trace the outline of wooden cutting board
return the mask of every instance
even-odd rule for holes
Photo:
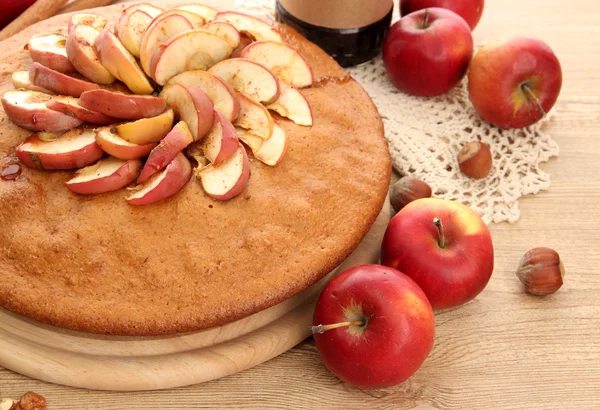
[[[377,262],[382,238],[390,218],[390,205],[386,202],[374,225],[358,247],[338,268],[318,283],[292,298],[278,305],[228,325],[199,332],[159,337],[120,337],[89,334],[61,329],[39,323],[0,308],[0,366],[34,378],[54,383],[91,389],[124,391],[164,389],[200,383],[236,373],[264,362],[286,351],[310,336],[313,310],[318,295],[327,282],[339,272],[356,265]]]

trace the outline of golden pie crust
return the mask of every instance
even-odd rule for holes
[[[289,151],[282,163],[272,168],[252,159],[250,183],[241,195],[224,203],[211,200],[194,179],[175,197],[150,206],[132,207],[125,202],[126,191],[88,197],[72,194],[64,185],[73,172],[45,172],[26,168],[16,181],[0,181],[0,306],[44,323],[79,331],[120,335],[157,335],[200,330],[228,323],[276,305],[315,283],[344,260],[355,249],[380,212],[389,186],[391,163],[380,114],[367,94],[356,82],[322,81],[321,86],[302,90],[312,108],[315,120],[312,128],[302,127],[274,115],[289,137]],[[10,76],[16,70],[27,70],[31,60],[23,48],[33,34],[66,31],[68,14],[44,21],[0,44],[0,91],[11,89]],[[299,49],[312,65],[316,79],[344,77],[346,73],[328,55],[289,28],[280,26],[285,41]],[[29,133],[15,125],[0,111],[0,164]],[[113,20],[124,4],[94,11]]]

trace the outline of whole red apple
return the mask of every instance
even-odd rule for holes
[[[434,309],[450,308],[461,305],[474,298],[485,288],[492,274],[494,262],[494,252],[490,234],[485,224],[477,214],[468,207],[453,201],[428,198],[411,202],[405,207],[391,220],[383,239],[381,260],[384,265],[398,269],[414,280],[425,293]]]
[[[428,8],[438,7],[447,9],[452,11],[460,16],[465,20],[472,30],[474,30],[481,18],[484,8],[484,0],[401,0],[400,5],[400,12],[402,17],[415,11]]]
[[[313,329],[315,344],[326,366],[339,378],[360,388],[370,388],[396,385],[408,379],[422,364],[430,353],[434,342],[435,326],[433,311],[424,293],[410,278],[394,269],[378,265],[362,265],[347,270],[336,277],[325,287],[318,300],[314,314]]]
[[[0,13],[0,29],[4,28],[7,25],[14,19],[20,15],[24,11],[37,0],[0,0],[0,10],[2,10],[2,13]]]
[[[469,97],[479,115],[492,124],[501,128],[520,128],[532,125],[544,117],[555,104],[562,86],[562,72],[559,60],[547,44],[536,38],[524,36],[518,36],[509,38],[501,38],[491,41],[480,49],[473,59],[469,73]]]
[[[402,18],[391,27],[384,41],[383,48],[383,61],[389,76],[394,85],[406,93],[421,96],[434,96],[443,94],[457,85],[462,79],[466,73],[473,54],[473,41],[470,29],[466,22],[456,14],[448,10],[440,8],[431,8],[414,12]]]

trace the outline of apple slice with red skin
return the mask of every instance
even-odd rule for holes
[[[241,53],[241,57],[245,58],[258,62],[268,69],[280,79],[290,84],[295,87],[300,88],[311,86],[314,80],[312,69],[307,60],[302,56],[298,50],[284,43],[271,41],[259,41],[251,44],[244,49]]]
[[[49,35],[35,36],[31,38],[28,44],[28,48],[29,54],[32,60],[41,64],[53,70],[63,73],[69,73],[75,71],[75,69],[67,57],[66,48],[66,37],[59,34],[51,34]]]
[[[201,88],[189,85],[175,84],[171,84],[163,88],[160,95],[167,99],[168,104],[188,126],[193,136],[195,141],[199,141],[209,132],[212,127],[214,119],[214,106],[210,98]]]
[[[53,98],[50,95],[33,91],[14,90],[5,92],[2,96],[1,101],[5,112],[9,119],[19,126],[32,131],[43,132],[57,132],[66,131],[81,125],[82,121],[78,119],[50,109],[45,105]]]
[[[233,49],[235,49],[239,46],[240,42],[240,34],[238,30],[232,25],[224,21],[213,21],[201,27],[203,29],[214,33],[222,38],[228,42]]]
[[[174,195],[184,187],[190,179],[192,175],[192,168],[190,162],[181,151],[162,172],[155,174],[143,184],[137,186],[135,190],[126,200],[131,205],[140,206],[152,204],[161,201]]]
[[[324,363],[331,372],[344,381],[362,389],[382,387],[397,385],[412,376],[426,360],[434,345],[435,331],[435,320],[431,305],[418,285],[406,275],[392,268],[376,265],[360,265],[347,270],[331,280],[319,296],[314,313],[312,330],[315,344]]]
[[[242,132],[238,133],[238,138],[251,148],[255,158],[267,165],[272,166],[278,165],[284,158],[287,152],[288,146],[288,140],[285,132],[279,125],[275,123],[273,132],[271,137],[265,140],[249,132]]]
[[[233,58],[221,62],[211,67],[208,71],[224,80],[227,83],[236,91],[243,93],[259,102],[267,104],[276,101],[280,94],[279,82],[276,76],[272,72],[262,65],[254,61],[241,58]]]
[[[127,86],[133,93],[144,95],[153,93],[154,89],[143,71],[138,64],[135,58],[112,32],[105,28],[100,33],[96,39],[94,45],[96,51],[100,62],[112,75],[127,85]]]
[[[95,164],[78,170],[73,178],[65,183],[68,189],[74,193],[84,195],[95,195],[115,191],[121,189],[134,182],[140,171],[142,162],[138,159],[132,160],[123,160],[109,156],[108,158],[101,160]]]
[[[12,73],[11,78],[11,82],[16,89],[22,89],[27,90],[34,91],[47,94],[55,94],[51,91],[43,88],[31,83],[29,76],[29,71],[17,71]]]
[[[78,25],[83,25],[88,26],[95,29],[99,31],[105,27],[107,23],[107,19],[99,15],[90,13],[78,13],[73,15],[69,18],[68,25],[68,31],[70,31],[73,26]]]
[[[239,116],[240,106],[237,95],[230,86],[218,77],[205,71],[198,70],[189,71],[179,74],[168,81],[167,85],[172,84],[178,84],[189,85],[201,88],[210,98],[214,105],[214,109],[218,111],[226,117],[229,121],[233,121]]]
[[[138,179],[138,184],[143,183],[153,175],[166,167],[174,158],[194,141],[194,139],[187,125],[184,121],[180,121],[160,142],[151,152]]]
[[[140,48],[140,65],[146,74],[151,75],[151,64],[152,58],[160,45],[179,33],[193,29],[192,23],[182,15],[178,14],[170,14],[166,15],[160,15],[154,19],[142,37]]]
[[[29,167],[34,168],[48,170],[57,170],[78,169],[89,165],[99,160],[105,154],[95,141],[95,131],[91,129],[74,129],[65,133],[57,139],[50,141],[44,141],[39,138],[38,134],[34,134],[27,138],[22,144],[17,147],[16,152],[17,156],[21,162]]]
[[[225,116],[216,110],[215,111],[215,116],[214,123],[212,128],[204,140],[200,142],[204,156],[213,164],[217,166],[235,154],[239,146],[239,142],[235,128]]]
[[[111,84],[115,82],[115,78],[100,62],[97,54],[93,45],[100,32],[91,26],[77,24],[70,29],[67,38],[66,45],[66,49],[69,59],[77,71],[82,75],[91,81],[98,84]]]
[[[268,109],[276,112],[280,115],[291,120],[298,125],[308,126],[312,126],[313,122],[313,116],[311,107],[304,95],[297,89],[280,80],[280,89],[281,91],[278,100],[271,104],[267,105]]]
[[[111,124],[117,121],[115,118],[107,116],[104,114],[90,110],[81,106],[78,98],[67,96],[55,96],[46,104],[48,108],[76,118],[82,121],[94,124],[103,125]]]
[[[258,136],[266,140],[270,138],[273,133],[274,125],[274,120],[266,108],[261,104],[241,93],[237,93],[240,104],[240,113],[234,124],[238,127],[244,128],[253,134]]]
[[[173,9],[166,11],[157,17],[166,17],[172,15],[177,15],[183,17],[187,20],[192,24],[192,28],[195,29],[199,28],[206,24],[206,20],[201,16],[195,13],[183,10],[177,9]]]
[[[263,21],[255,17],[245,14],[232,11],[219,12],[214,18],[214,21],[225,21],[233,25],[238,31],[247,35],[257,41],[282,41],[281,37],[275,29]]]
[[[122,14],[115,26],[115,31],[119,39],[125,47],[133,56],[138,57],[140,56],[140,46],[142,37],[154,18],[147,13],[139,8],[131,12]]]
[[[233,50],[229,43],[217,35],[213,33],[200,29],[196,29],[183,32],[174,36],[161,45],[152,58],[151,67],[152,77],[159,85],[163,85],[174,76],[183,72],[193,70],[206,70],[217,63],[228,58]]]
[[[158,116],[167,109],[167,102],[165,98],[143,95],[132,95],[100,89],[84,92],[80,97],[80,104],[85,108],[102,113],[115,118],[133,120]]]
[[[119,136],[115,127],[103,127],[98,130],[95,137],[97,143],[104,152],[117,158],[127,160],[141,158],[147,156],[157,144],[156,143],[152,143],[141,145],[131,143]]]
[[[200,180],[205,193],[215,200],[224,201],[231,199],[243,192],[248,182],[250,174],[250,167],[249,162],[245,148],[240,144],[235,154],[218,166],[211,164],[197,171],[196,175]]]
[[[132,122],[116,125],[117,133],[124,139],[132,143],[141,145],[158,142],[167,135],[173,126],[174,114],[173,110],[169,108],[164,112],[158,116],[142,119]]]
[[[244,129],[239,127],[234,127],[237,133],[238,139],[251,149],[252,152],[258,152],[264,143],[264,139],[251,133]]]
[[[97,84],[82,80],[67,75],[50,69],[36,62],[31,65],[29,73],[31,82],[38,86],[49,90],[60,95],[79,97],[83,92],[100,88]]]
[[[191,3],[189,4],[184,4],[176,6],[171,10],[182,10],[190,12],[198,15],[204,18],[205,22],[209,22],[213,20],[218,12],[218,10],[212,7],[201,4]]]

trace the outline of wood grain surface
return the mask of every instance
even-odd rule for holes
[[[0,396],[18,397],[27,390],[34,390],[47,397],[50,409],[196,409],[200,408],[315,409],[600,409],[600,205],[600,180],[598,176],[600,152],[600,26],[597,21],[600,5],[596,0],[487,0],[484,15],[474,34],[476,45],[501,35],[528,34],[540,36],[554,49],[562,63],[564,75],[563,89],[548,130],[561,147],[560,157],[542,167],[553,175],[550,191],[521,200],[522,219],[517,223],[491,226],[496,252],[496,268],[489,286],[476,300],[461,308],[437,313],[437,339],[431,355],[420,370],[408,381],[394,388],[361,391],[341,382],[326,370],[310,340],[258,367],[215,381],[185,388],[162,391],[134,393],[110,393],[75,389],[39,382],[0,368]],[[551,246],[560,253],[566,267],[565,285],[557,294],[544,298],[526,296],[515,274],[519,259],[526,250],[536,246]]]

